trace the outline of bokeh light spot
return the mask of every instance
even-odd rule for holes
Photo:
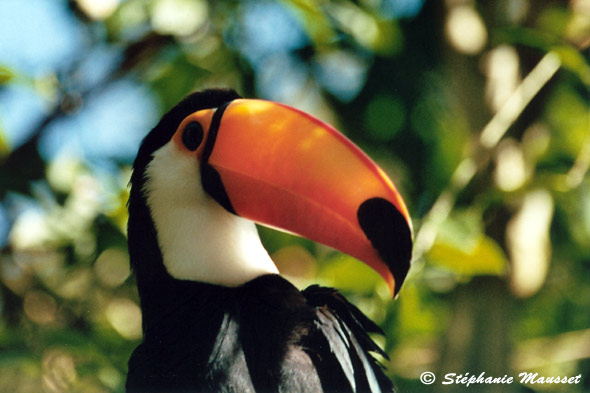
[[[43,373],[42,380],[45,393],[46,392],[56,393],[69,392],[77,378],[77,374],[73,358],[70,354],[58,349],[46,350],[43,355],[42,362]]]
[[[514,293],[519,296],[526,297],[533,295],[541,288],[545,281],[549,268],[551,249],[549,231],[554,209],[553,200],[549,192],[545,190],[536,190],[527,194],[524,199],[521,208],[508,224],[506,236],[508,249],[512,263],[511,285]]]
[[[87,295],[89,290],[91,287],[92,276],[89,268],[80,268],[69,273],[56,291],[61,297],[68,299],[73,299],[75,298],[80,299]]]
[[[40,209],[34,208],[28,208],[22,213],[21,213],[13,225],[9,236],[11,244],[15,249],[20,250],[39,247],[43,245],[46,240],[50,237],[51,232],[47,224],[47,218]]]
[[[208,6],[206,2],[202,1],[180,0],[158,0],[155,5],[152,16],[152,23],[154,30],[162,34],[173,34],[181,36],[189,35],[195,32],[197,28],[207,20],[208,16]]]
[[[55,299],[47,293],[36,290],[28,291],[24,298],[24,311],[27,317],[32,321],[39,324],[47,324],[53,322],[56,316],[57,305]]]
[[[527,178],[527,170],[524,155],[521,147],[515,140],[508,139],[501,142],[498,147],[496,158],[496,169],[494,175],[494,179],[498,187],[504,191],[514,191],[523,185]]]
[[[276,252],[272,254],[272,258],[277,267],[282,275],[286,276],[289,280],[293,280],[296,285],[303,284],[303,281],[313,278],[317,274],[316,260],[306,249],[300,246],[294,245],[281,248]]]
[[[467,6],[452,7],[448,14],[445,27],[445,32],[448,40],[452,47],[458,51],[465,54],[472,55],[479,53],[485,46],[487,39],[487,31],[484,23],[479,14],[472,8]]]
[[[520,70],[518,53],[514,47],[506,45],[502,45],[486,54],[485,59],[485,70],[487,78],[486,83],[485,93],[488,104],[493,111],[497,112],[508,99],[517,87],[520,77]]]
[[[126,252],[115,248],[109,248],[100,254],[95,263],[94,270],[99,280],[105,285],[111,287],[116,287],[122,284],[126,280],[130,273],[130,269],[129,260]]]
[[[79,7],[91,18],[96,20],[100,20],[108,18],[109,16],[113,14],[119,5],[120,0],[77,0]]]
[[[129,299],[124,298],[120,298],[112,301],[108,306],[106,310],[106,315],[107,319],[113,328],[123,337],[129,340],[136,340],[142,338],[142,317],[140,307]]]
[[[347,102],[355,98],[366,82],[366,73],[368,66],[367,61],[351,52],[345,51],[334,51],[320,54],[315,59],[314,70],[320,83],[337,98],[343,102]]]

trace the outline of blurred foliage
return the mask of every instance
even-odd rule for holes
[[[190,91],[216,86],[233,87],[246,97],[258,97],[289,103],[334,124],[370,154],[395,180],[413,215],[416,251],[412,269],[398,299],[393,302],[378,275],[353,259],[306,240],[261,228],[262,239],[283,273],[301,287],[316,282],[337,287],[386,331],[387,369],[401,391],[457,391],[458,386],[422,385],[417,377],[424,371],[445,372],[515,376],[523,370],[549,375],[582,375],[582,384],[573,386],[489,385],[478,391],[590,391],[590,61],[590,1],[582,0],[423,1],[369,0],[308,1],[82,0],[43,2],[0,2],[0,15],[17,12],[24,25],[0,47],[0,392],[124,392],[127,359],[141,337],[141,314],[127,255],[125,238],[127,186],[134,149],[160,115]],[[71,38],[71,47],[60,59],[42,60],[41,48],[56,53],[63,40],[39,39],[25,16],[54,9],[49,28]],[[482,143],[481,133],[493,120],[502,124],[497,143]],[[519,110],[527,75],[535,71],[547,78],[528,78],[534,91]]]

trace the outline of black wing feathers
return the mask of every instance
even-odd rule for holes
[[[282,363],[291,349],[302,335],[306,334],[308,323],[313,317],[312,311],[305,303],[305,299],[297,289],[287,281],[275,275],[265,275],[251,281],[237,289],[237,316],[240,324],[239,339],[244,351],[252,381],[257,391],[264,392],[276,391],[281,382],[283,372]]]
[[[241,346],[238,338],[239,325],[235,319],[229,314],[225,314],[211,354],[206,367],[208,371],[204,379],[211,392],[226,393],[254,393],[255,391],[251,376],[248,367],[244,352]]]
[[[380,329],[334,289],[313,286],[301,292],[278,275],[265,275],[236,288],[226,288],[199,283],[179,282],[170,291],[174,296],[157,298],[162,302],[157,309],[146,309],[146,325],[144,342],[137,348],[130,359],[127,392],[198,393],[249,393],[319,393],[394,392],[393,387],[370,352],[386,355],[369,337],[369,333],[381,333]],[[164,299],[175,299],[170,304]]]
[[[392,383],[385,375],[380,364],[373,358],[370,352],[375,352],[387,358],[386,353],[373,342],[368,333],[383,334],[382,330],[350,303],[335,289],[322,287],[314,285],[303,291],[309,305],[316,308],[316,324],[326,338],[331,354],[324,354],[324,358],[330,356],[338,360],[338,367],[342,372],[349,383],[348,389],[334,388],[326,386],[326,391],[383,392],[393,392],[394,388]]]

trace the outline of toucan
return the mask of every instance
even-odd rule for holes
[[[412,229],[407,207],[388,175],[338,130],[312,116],[284,104],[255,99],[243,99],[232,89],[210,89],[190,94],[163,116],[142,142],[133,165],[129,202],[128,246],[142,310],[143,340],[129,358],[126,392],[228,392],[393,392],[394,386],[373,354],[387,355],[369,336],[383,331],[335,289],[313,285],[301,291],[281,276],[259,238],[256,224],[287,231],[347,253],[372,267],[386,280],[392,295],[397,294],[409,269],[412,250]]]

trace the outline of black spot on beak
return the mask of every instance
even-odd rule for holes
[[[398,293],[409,270],[412,253],[412,240],[410,228],[406,219],[391,202],[381,198],[373,198],[367,200],[361,204],[357,212],[358,221],[363,231],[393,274],[395,282],[395,294]]]

